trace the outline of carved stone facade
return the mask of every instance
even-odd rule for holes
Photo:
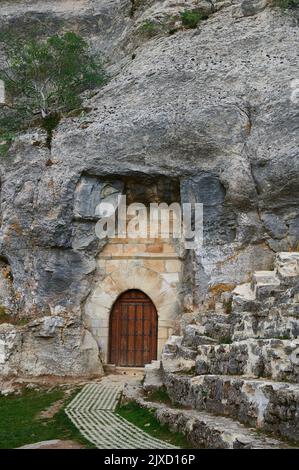
[[[173,331],[177,317],[182,311],[180,295],[180,288],[182,277],[181,267],[182,261],[175,251],[174,247],[171,242],[158,239],[154,240],[150,239],[140,240],[122,240],[116,239],[108,243],[98,257],[97,266],[101,273],[101,281],[97,283],[85,306],[85,325],[91,332],[98,342],[103,362],[107,363],[108,342],[109,334],[109,319],[112,307],[119,296],[124,292],[131,289],[137,289],[143,291],[152,301],[157,309],[158,317],[158,339],[157,352],[159,358],[164,344]]]

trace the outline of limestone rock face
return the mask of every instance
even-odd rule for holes
[[[32,376],[47,375],[70,376],[82,376],[101,375],[103,371],[99,356],[99,350],[96,342],[89,331],[83,329],[78,321],[70,320],[57,316],[45,317],[32,321],[28,325],[20,327],[7,324],[0,325],[0,358],[1,372],[7,375],[23,374]]]
[[[107,0],[99,2],[94,0],[64,1],[31,0],[26,2],[1,1],[0,24],[2,30],[22,31],[24,36],[39,24],[38,34],[42,37],[64,30],[73,29],[87,38],[93,50],[102,53],[110,76],[110,83],[85,102],[86,114],[64,119],[54,133],[51,149],[46,148],[46,136],[39,130],[33,130],[17,138],[7,157],[0,160],[0,256],[9,266],[12,276],[10,285],[0,276],[0,301],[3,307],[33,318],[56,316],[62,310],[77,327],[76,344],[84,344],[82,310],[94,283],[101,278],[95,260],[104,245],[94,235],[94,203],[109,180],[116,181],[119,189],[126,175],[161,175],[180,181],[181,201],[204,202],[204,246],[198,253],[187,254],[184,272],[185,290],[191,291],[195,304],[203,303],[212,286],[243,283],[254,269],[272,269],[274,253],[296,248],[299,233],[298,178],[299,163],[296,118],[296,100],[292,100],[298,38],[295,14],[284,14],[264,1],[234,0],[210,2],[197,2]],[[200,8],[210,15],[194,29],[184,28],[179,13],[186,8]],[[61,327],[55,325],[55,339]],[[51,328],[40,329],[49,333]]]

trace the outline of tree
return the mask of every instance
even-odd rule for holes
[[[6,51],[7,59],[6,64],[0,71],[0,77],[4,82],[9,101],[7,107],[14,111],[23,124],[29,123],[35,118],[39,117],[43,127],[49,130],[57,124],[62,114],[79,107],[81,103],[81,93],[86,90],[101,86],[105,83],[106,78],[99,58],[90,54],[87,42],[81,37],[72,32],[66,32],[63,36],[55,35],[45,40],[38,41],[31,39],[24,44],[14,43],[6,45]]]

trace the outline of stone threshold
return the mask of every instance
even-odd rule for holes
[[[104,260],[119,259],[119,260],[126,259],[149,259],[154,260],[152,259],[169,260],[179,260],[183,259],[179,256],[175,254],[167,254],[147,253],[143,253],[141,254],[136,253],[132,254],[118,254],[114,255],[114,254],[98,256],[100,260]]]
[[[104,369],[105,373],[111,374],[124,375],[134,376],[139,375],[143,375],[144,373],[145,368],[143,367],[138,367],[130,366],[126,367],[122,366],[117,366],[113,364],[104,364]]]

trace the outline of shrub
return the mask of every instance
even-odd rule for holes
[[[140,26],[139,30],[141,33],[146,35],[150,37],[155,35],[158,31],[157,24],[152,21],[149,20],[145,22]]]
[[[20,130],[21,126],[21,120],[18,115],[14,110],[8,109],[3,109],[0,116],[0,156],[6,156],[12,141],[14,140],[16,133]]]
[[[219,344],[232,344],[232,342],[233,342],[231,337],[229,336],[222,336],[224,337],[220,337],[219,340]]]
[[[233,301],[232,298],[227,299],[229,300],[224,300],[223,303],[224,309],[226,314],[230,315],[232,312],[232,305]]]
[[[99,58],[91,55],[89,51],[87,42],[81,37],[72,32],[68,32],[61,36],[55,35],[45,40],[35,40],[31,39],[27,42],[13,41],[6,45],[7,66],[0,70],[0,79],[4,81],[8,100],[6,115],[2,116],[2,127],[0,127],[0,136],[4,134],[9,126],[7,122],[9,113],[17,119],[18,125],[28,126],[34,119],[40,118],[42,127],[46,129],[50,141],[53,129],[57,125],[62,114],[78,107],[81,103],[81,93],[88,89],[101,86],[105,83],[105,75]]]
[[[1,318],[6,316],[6,311],[5,307],[4,307],[0,305],[0,320]]]
[[[147,399],[150,401],[162,403],[171,404],[171,400],[165,387],[165,386],[160,387],[160,388],[150,392],[151,393],[148,393]]]
[[[196,28],[200,21],[206,20],[208,18],[208,14],[195,10],[186,10],[180,13],[180,14],[183,26],[187,28],[192,29]]]
[[[299,0],[274,0],[274,6],[280,7],[280,8],[284,10],[298,7],[299,3]]]

